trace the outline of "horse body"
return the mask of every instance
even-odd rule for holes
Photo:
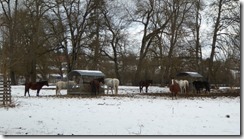
[[[205,88],[205,92],[210,92],[210,86],[208,82],[206,81],[193,81],[193,84],[198,94],[199,92],[200,94],[200,90],[204,88]]]
[[[60,91],[62,90],[60,89],[67,89],[69,84],[71,87],[72,85],[72,87],[76,85],[76,82],[74,81],[66,81],[68,82],[62,81],[58,81],[56,84],[56,95],[61,95]]]
[[[120,82],[119,81],[117,78],[106,78],[104,81],[104,82],[107,87],[107,95],[110,87],[111,89],[112,94],[113,94],[113,90],[114,90],[116,95],[118,94],[118,87]]]
[[[179,84],[180,88],[181,92],[180,90],[181,94],[183,93],[186,93],[187,95],[187,91],[189,87],[189,82],[186,80],[175,80],[175,82]]]
[[[42,88],[44,85],[49,86],[48,83],[48,81],[40,81],[42,82],[31,83],[33,82],[25,83],[25,91],[24,96],[26,96],[27,91],[29,96],[30,96],[29,91],[29,89],[36,90],[37,90],[37,95],[35,96],[39,96],[39,93]]]
[[[178,92],[182,91],[181,90],[180,85],[173,79],[172,78],[172,82],[169,86],[169,89],[172,94],[172,99],[173,99],[174,95],[176,99]]]
[[[147,88],[146,89],[146,94],[148,92],[148,88],[152,83],[154,81],[150,80],[144,80],[146,81],[141,80],[139,83],[140,94],[143,90],[143,87]]]
[[[103,83],[104,85],[104,78],[102,77],[103,78],[92,79],[94,80],[90,81],[91,91],[96,95],[100,93],[99,91],[100,89],[100,83]]]

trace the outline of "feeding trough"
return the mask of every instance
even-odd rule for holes
[[[92,89],[91,91],[90,81],[93,81],[91,80],[103,77],[104,79],[105,75],[105,74],[98,70],[74,70],[69,73],[68,72],[67,79],[70,81],[75,81],[77,84],[74,86],[68,84],[67,89],[67,94],[72,95],[92,95]],[[100,93],[104,94],[104,90],[103,86],[100,86]]]

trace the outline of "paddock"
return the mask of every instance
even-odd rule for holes
[[[102,78],[100,77],[104,78],[105,76],[105,74],[98,70],[74,70],[67,74],[67,76],[69,81],[74,81],[78,84],[76,86],[72,86],[68,85],[67,90],[67,94],[70,95],[92,95],[92,89],[91,91],[90,81],[94,80],[92,79]],[[104,89],[102,85],[100,87],[100,94],[104,94]]]

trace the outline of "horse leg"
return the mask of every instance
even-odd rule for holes
[[[180,85],[179,88],[180,86],[180,93],[182,93],[182,89]]]
[[[107,86],[107,93],[108,95],[109,87],[109,86]]]
[[[56,95],[61,95],[61,89],[63,88],[57,88],[56,93]]]
[[[60,94],[61,89],[58,90],[58,95],[61,95],[61,92]]]
[[[57,89],[59,90],[56,90],[56,95],[61,95],[60,90],[61,92],[61,89]]]
[[[25,97],[27,92],[29,97],[30,97],[29,90],[30,89],[25,89],[25,94],[24,95]]]
[[[99,87],[97,88],[98,94],[97,92],[98,96],[100,94]]]
[[[114,80],[113,83],[113,87],[115,94],[116,96],[117,94],[117,90]]]
[[[58,95],[59,88],[56,86],[56,95]]]
[[[27,90],[25,89],[24,97],[25,95],[26,97]]]
[[[111,91],[113,95],[113,87],[111,87]]]
[[[95,95],[96,97],[99,92],[98,88],[95,86]],[[98,93],[97,94],[97,92],[98,92]]]
[[[37,95],[35,96],[39,96],[39,93],[40,89],[37,90]]]
[[[140,88],[140,94],[143,90],[143,87],[142,86],[138,87]]]
[[[116,91],[116,95],[118,95],[118,86],[115,87]]]
[[[28,93],[29,98],[30,96],[29,89],[27,91]]]
[[[146,86],[146,93],[148,93],[148,86]]]

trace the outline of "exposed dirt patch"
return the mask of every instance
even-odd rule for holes
[[[198,94],[194,93],[184,94],[177,94],[177,97],[187,98],[188,97],[215,97],[213,98],[218,97],[236,97],[240,96],[240,90],[214,90],[209,93],[202,93]],[[170,93],[144,93],[140,95],[155,96],[170,97],[173,95]]]

